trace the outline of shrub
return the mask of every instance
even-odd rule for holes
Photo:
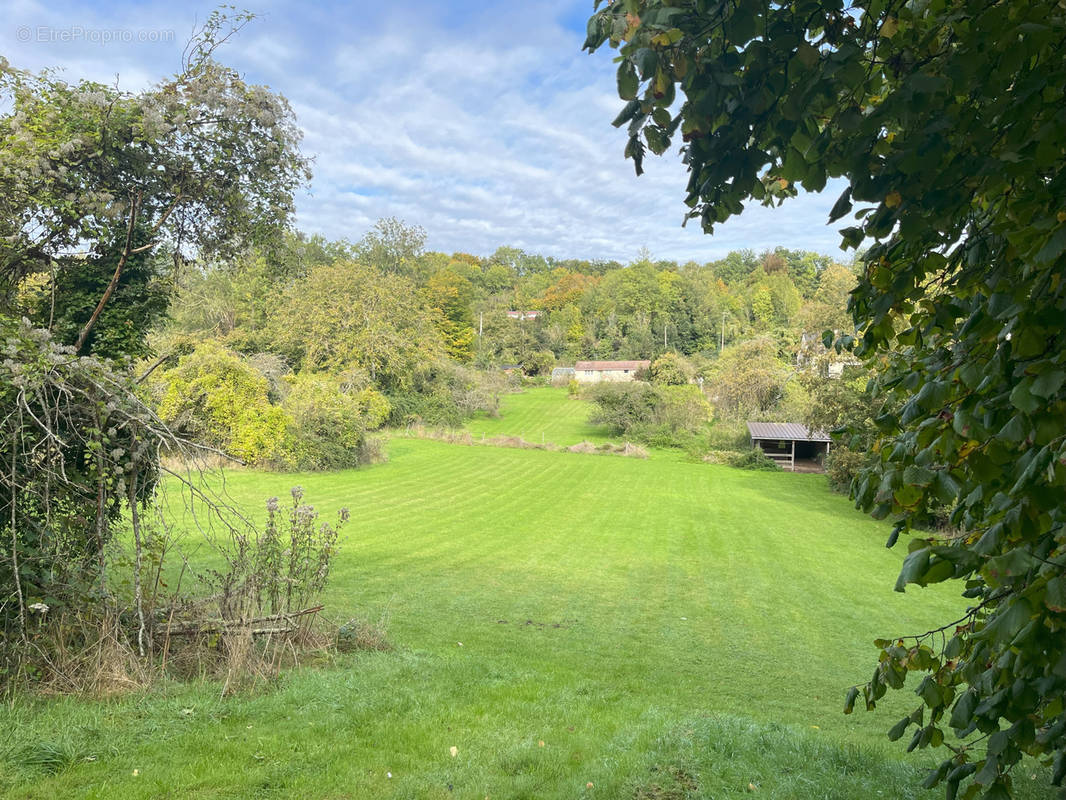
[[[495,416],[498,412],[500,396],[516,389],[517,379],[495,370],[481,371],[458,365],[453,362],[434,362],[423,369],[408,389],[388,394],[391,407],[387,423],[397,427],[415,424],[448,427],[458,427],[469,417],[480,411]]]
[[[692,447],[703,432],[710,417],[711,410],[698,387],[689,384],[681,385],[653,386],[645,383],[634,382],[630,383],[603,383],[595,385],[590,391],[590,398],[596,406],[589,421],[608,425],[614,432],[645,443],[663,447]]]
[[[826,455],[823,464],[831,488],[840,492],[848,492],[854,477],[868,464],[870,457],[868,453],[853,450],[845,446],[833,446]]]
[[[303,470],[337,469],[357,466],[372,461],[372,452],[368,445],[367,432],[381,427],[391,410],[388,400],[373,388],[345,392],[338,381],[327,376],[300,374],[289,380],[289,390],[282,406],[291,421],[279,460],[284,468]]]
[[[252,465],[274,465],[283,460],[285,440],[291,423],[285,412],[269,402],[267,380],[241,357],[211,340],[199,344],[192,353],[181,358],[177,366],[163,373],[159,379],[165,387],[158,411],[162,420],[176,431],[209,446],[220,449]]]
[[[643,382],[632,382],[628,383],[598,383],[589,388],[588,396],[595,406],[589,422],[604,424],[615,432],[624,433],[636,425],[654,422],[655,407],[659,401],[659,396],[655,388]]]
[[[524,374],[528,376],[549,376],[554,368],[556,363],[556,359],[554,353],[549,350],[541,350],[529,354],[522,359],[521,363]]]
[[[649,376],[652,383],[659,385],[684,385],[690,383],[694,377],[695,371],[691,363],[678,353],[668,352],[650,364]]]
[[[750,446],[750,437],[746,425],[740,420],[722,420],[716,418],[708,433],[708,443],[711,450],[738,451],[746,449]]]
[[[698,386],[687,384],[658,387],[657,393],[660,398],[655,411],[655,422],[674,432],[696,433],[701,431],[711,418],[711,409]]]
[[[745,451],[742,451],[729,459],[729,465],[740,469],[774,471],[780,470],[780,466],[772,459],[767,456],[761,448],[756,447]]]

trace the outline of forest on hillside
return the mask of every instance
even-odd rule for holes
[[[846,300],[857,279],[853,268],[819,253],[790,250],[738,251],[709,263],[658,261],[645,252],[628,264],[605,260],[555,259],[504,246],[488,256],[427,251],[422,227],[384,218],[354,243],[289,233],[271,245],[176,267],[165,251],[126,267],[110,302],[85,343],[90,353],[137,356],[155,409],[174,430],[255,466],[280,469],[336,468],[368,462],[379,454],[368,433],[384,426],[457,426],[474,413],[497,413],[500,394],[518,387],[514,373],[529,381],[546,381],[557,365],[572,366],[577,359],[647,359],[656,362],[652,383],[698,385],[629,399],[651,410],[614,421],[618,434],[648,443],[690,447],[696,451],[746,449],[740,423],[747,418],[808,420],[825,377],[822,331],[851,331]],[[73,270],[62,285],[44,277],[21,291],[21,314],[71,343],[85,324],[90,306],[62,302],[68,296],[102,290]],[[853,378],[854,395],[862,391],[864,381]]]

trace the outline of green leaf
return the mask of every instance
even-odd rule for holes
[[[643,130],[646,141],[650,150],[657,155],[660,155],[667,150],[669,143],[669,139],[662,133],[661,129],[654,126],[646,126]]]
[[[851,201],[851,188],[849,185],[836,201],[830,212],[829,219],[830,223],[834,222],[849,213],[853,207]]]
[[[617,75],[618,91],[620,98],[627,100],[633,100],[636,98],[639,86],[639,81],[633,65],[629,60],[623,60],[618,69]]]
[[[652,112],[652,118],[656,124],[665,129],[670,127],[672,120],[668,109],[660,107],[656,107]]]
[[[957,730],[961,730],[969,726],[973,718],[978,701],[976,691],[972,689],[961,694],[953,708],[949,723],[951,727]]]
[[[1066,577],[1058,576],[1048,581],[1046,587],[1044,603],[1049,609],[1058,613],[1066,613]]]
[[[1050,397],[1058,391],[1066,380],[1066,371],[1060,370],[1055,370],[1049,372],[1043,373],[1034,379],[1031,388],[1032,394],[1046,398]]]
[[[1066,251],[1066,225],[1060,225],[1054,233],[1036,255],[1035,259],[1037,263],[1048,264],[1052,262],[1060,256]]]
[[[895,586],[895,591],[904,592],[907,584],[917,583],[928,568],[931,548],[927,547],[922,548],[909,553],[905,560]]]
[[[1042,399],[1038,396],[1032,393],[1032,386],[1033,382],[1030,378],[1025,378],[1011,391],[1010,398],[1010,402],[1017,408],[1028,414],[1032,414],[1039,410],[1043,404]]]
[[[654,50],[647,48],[640,48],[632,55],[632,60],[639,71],[641,80],[646,80],[652,77],[655,73],[658,66],[658,57]]]
[[[910,715],[908,715],[897,722],[888,732],[887,736],[890,741],[896,741],[902,737],[911,723]]]
[[[933,470],[920,467],[916,465],[910,465],[904,470],[903,477],[904,483],[909,485],[925,487],[930,485],[936,479],[936,474]]]
[[[859,690],[858,687],[851,687],[846,695],[844,707],[844,714],[850,714],[853,712],[854,706],[859,694]]]
[[[634,118],[640,112],[640,102],[637,100],[630,100],[623,108],[617,117],[612,121],[612,125],[616,127],[620,127]]]
[[[1019,414],[1015,414],[1011,419],[997,434],[997,437],[1013,443],[1018,443],[1024,441],[1027,435],[1028,429],[1023,416]]]

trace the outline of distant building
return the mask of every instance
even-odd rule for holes
[[[508,310],[506,313],[508,317],[519,321],[534,320],[541,316],[543,312],[539,310],[528,310],[524,311],[520,310]]]
[[[825,378],[838,379],[842,377],[845,369],[850,366],[859,366],[862,362],[847,352],[838,354],[834,350],[825,348],[820,334],[802,333],[796,359],[797,369],[818,374]]]
[[[806,462],[800,466],[806,471],[818,468],[818,460],[828,453],[832,440],[825,432],[809,430],[805,425],[798,423],[747,422],[752,447],[759,447],[769,457],[780,465],[797,472],[797,462]]]
[[[629,361],[577,361],[574,368],[574,378],[581,383],[595,383],[605,381],[612,381],[617,382],[634,380],[636,373],[640,370],[647,370],[650,366],[650,360],[631,360]]]

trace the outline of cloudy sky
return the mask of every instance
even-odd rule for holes
[[[250,82],[267,84],[290,99],[304,133],[303,151],[315,158],[313,183],[298,200],[298,226],[306,232],[356,240],[380,217],[394,216],[426,228],[429,249],[489,254],[502,244],[559,257],[632,259],[643,246],[657,258],[708,260],[745,246],[759,250],[777,245],[816,250],[843,258],[836,229],[825,222],[840,187],[796,199],[776,210],[753,206],[707,237],[695,225],[682,229],[685,174],[676,152],[646,161],[646,173],[638,179],[622,156],[625,135],[609,124],[621,106],[614,90],[613,52],[606,49],[592,56],[580,51],[592,0],[505,0],[495,3],[409,0],[307,3],[247,0],[258,18],[220,51],[220,60],[240,70]],[[5,0],[4,20],[0,23],[0,52],[15,66],[31,69],[58,67],[69,81],[86,77],[136,90],[175,71],[194,23],[207,17],[215,3]]]

